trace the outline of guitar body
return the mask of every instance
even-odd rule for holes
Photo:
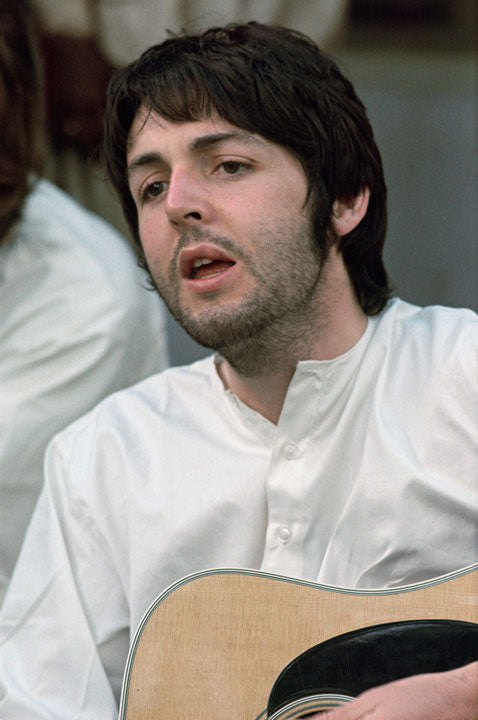
[[[266,717],[269,695],[281,671],[297,657],[314,646],[343,634],[374,626],[407,621],[449,620],[473,623],[475,631],[478,620],[478,564],[430,581],[388,590],[354,590],[323,585],[255,571],[229,569],[211,570],[189,576],[175,584],[158,597],[146,613],[138,629],[131,648],[124,676],[119,720],[164,720],[177,717],[183,720],[223,720],[232,714],[236,720],[256,720]],[[296,713],[286,717],[300,717]]]

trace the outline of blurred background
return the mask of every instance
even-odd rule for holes
[[[399,297],[417,304],[441,304],[478,309],[478,45],[478,3],[474,0],[221,0],[61,0],[36,0],[42,23],[51,155],[47,175],[84,204],[127,233],[119,208],[91,155],[99,139],[105,85],[112,70],[132,60],[148,46],[165,38],[167,29],[200,29],[234,20],[255,20],[281,23],[307,33],[332,54],[365,103],[382,154],[389,193],[389,226],[385,260]],[[210,353],[194,344],[170,317],[168,325],[171,363],[177,366]]]

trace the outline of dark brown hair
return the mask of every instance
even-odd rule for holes
[[[19,217],[24,200],[30,188],[30,176],[32,172],[39,172],[42,164],[42,133],[43,111],[41,76],[36,37],[36,18],[27,0],[0,0],[0,242],[13,222]]]
[[[132,122],[142,103],[170,121],[181,122],[202,119],[214,112],[233,125],[262,136],[291,150],[300,161],[308,180],[310,196],[314,204],[314,228],[319,242],[327,249],[333,203],[336,199],[349,200],[367,186],[371,191],[368,212],[356,229],[341,238],[339,246],[362,308],[369,314],[378,313],[392,293],[382,259],[386,227],[386,193],[381,160],[365,110],[352,85],[341,73],[336,64],[307,37],[298,32],[279,27],[250,22],[211,29],[200,35],[179,34],[149,49],[136,61],[117,73],[110,83],[105,121],[103,157],[108,174],[118,193],[135,242],[140,261],[144,259],[139,236],[136,208],[128,187],[126,168],[126,145]]]

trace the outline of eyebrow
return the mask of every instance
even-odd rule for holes
[[[248,132],[240,130],[235,131],[211,134],[199,137],[192,141],[188,148],[193,152],[201,150],[225,141],[228,140],[236,140],[245,144],[255,145],[265,147],[266,142],[260,138]]]
[[[128,177],[130,177],[136,171],[144,167],[155,165],[161,165],[166,166],[167,164],[164,158],[160,153],[156,152],[149,152],[140,155],[134,158],[127,166],[126,172]]]
[[[235,140],[247,145],[254,145],[266,148],[266,141],[245,131],[238,130],[236,131],[209,134],[201,136],[192,140],[188,147],[190,152],[196,153],[228,140]],[[161,153],[154,151],[139,155],[131,160],[127,167],[127,173],[128,177],[138,169],[146,166],[155,165],[159,165],[168,166],[167,161]]]

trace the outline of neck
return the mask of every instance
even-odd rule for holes
[[[350,279],[340,256],[332,249],[318,296],[299,321],[285,322],[271,326],[258,338],[253,338],[248,342],[223,354],[225,359],[217,367],[224,384],[244,403],[277,425],[287,392],[298,362],[306,360],[331,360],[346,352],[359,340],[366,328],[367,319],[356,298]]]

